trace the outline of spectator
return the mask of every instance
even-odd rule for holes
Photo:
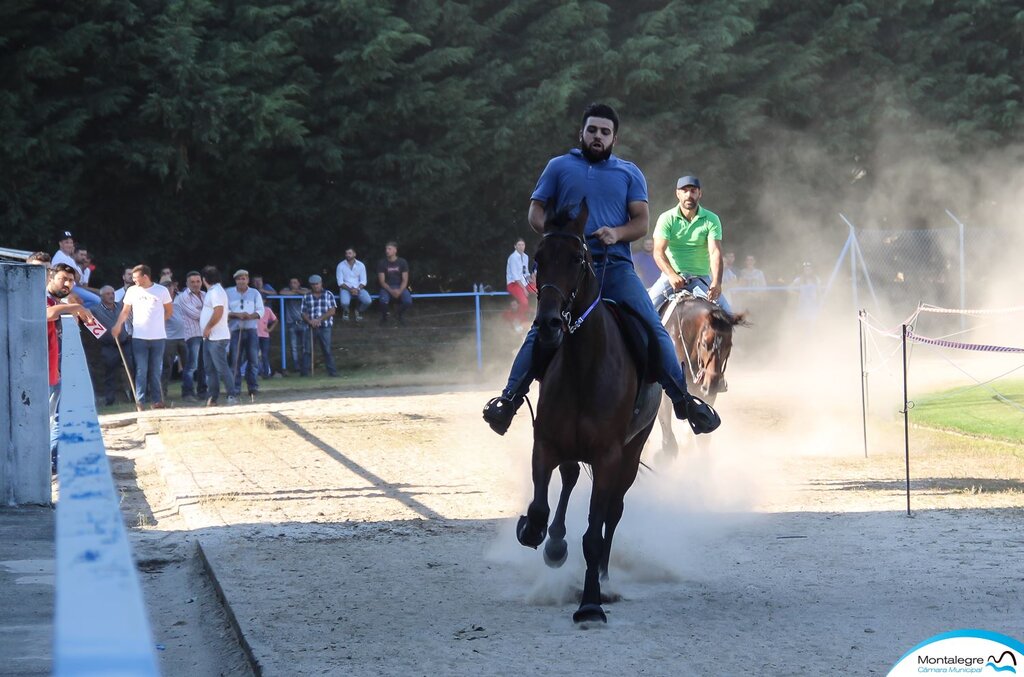
[[[131,316],[133,329],[131,341],[135,364],[135,382],[137,406],[141,409],[146,401],[147,392],[152,399],[152,409],[164,409],[161,380],[166,334],[166,323],[173,311],[172,301],[167,288],[153,283],[151,277],[151,270],[147,265],[141,264],[132,268],[134,285],[125,293],[122,311],[111,331],[117,340],[125,323]]]
[[[303,319],[301,310],[302,298],[287,298],[284,302],[284,322],[288,345],[290,346],[292,361],[301,371],[302,367],[301,359],[304,333],[307,325]],[[289,278],[289,286],[279,291],[280,295],[288,297],[298,297],[310,293],[307,288],[302,287],[298,278]]]
[[[312,343],[313,337],[319,343],[328,374],[332,377],[338,376],[331,350],[331,334],[334,316],[336,312],[336,302],[332,292],[324,290],[321,276],[313,274],[309,279],[311,291],[303,297],[301,309],[303,319],[312,335],[304,333],[302,341],[303,348],[302,375],[309,376],[312,370],[313,350]]]
[[[122,276],[123,286],[119,288],[115,291],[115,301],[122,302],[125,294],[129,287],[131,287],[133,283],[132,279],[133,277],[131,267],[124,267]]]
[[[200,317],[200,326],[202,330],[204,359],[209,397],[205,406],[211,407],[219,404],[220,382],[224,381],[228,405],[238,404],[238,391],[235,386],[235,381],[228,363],[228,350],[231,338],[228,320],[228,300],[226,292],[221,284],[222,276],[218,269],[212,266],[206,266],[202,272],[203,283],[207,288]]]
[[[161,380],[164,396],[167,397],[175,358],[177,358],[179,369],[183,374],[187,357],[187,351],[185,339],[184,316],[180,305],[176,303],[178,296],[178,283],[173,280],[161,284],[167,288],[172,302],[172,313],[166,322],[166,331],[167,335],[164,353],[162,376]]]
[[[739,271],[737,283],[740,287],[753,288],[766,287],[767,283],[763,272],[756,267],[756,258],[750,254],[745,257],[744,267]]]
[[[92,258],[87,249],[80,245],[76,245],[74,257],[78,266],[81,271],[81,282],[82,286],[89,287],[92,273],[96,268],[92,263]]]
[[[264,309],[260,318],[257,323],[257,332],[259,351],[260,354],[259,371],[261,377],[268,378],[272,376],[272,370],[270,364],[270,334],[278,324],[278,318],[266,301],[264,292]]]
[[[653,255],[654,247],[654,240],[651,236],[643,239],[642,244],[642,248],[638,251],[632,253],[633,264],[637,273],[645,287],[650,288],[658,279],[661,275],[661,271],[658,267]]]
[[[506,316],[518,333],[522,333],[524,326],[530,322],[530,307],[527,292],[531,284],[531,276],[529,270],[529,256],[525,253],[526,243],[522,237],[515,241],[514,250],[507,259],[506,272],[506,287],[511,297],[511,306]]]
[[[160,274],[159,283],[165,286],[175,280],[173,270],[169,267],[164,266],[161,270]]]
[[[91,312],[80,304],[62,303],[60,299],[65,299],[70,293],[75,283],[76,271],[69,265],[60,263],[53,266],[49,271],[46,292],[46,305],[48,366],[51,473],[56,475],[59,434],[59,405],[61,388],[60,357],[61,326],[58,316],[69,314],[87,322],[93,318]]]
[[[802,263],[801,271],[788,286],[798,293],[797,318],[802,321],[812,323],[816,320],[819,308],[819,291],[821,284],[820,280],[815,273],[811,262],[807,261]]]
[[[193,402],[197,400],[197,396],[206,391],[204,374],[199,371],[200,360],[203,344],[203,331],[200,323],[205,295],[202,289],[202,275],[196,271],[189,271],[186,276],[186,289],[174,298],[175,312],[182,319],[185,348],[185,358],[182,364],[182,401]]]
[[[409,279],[409,267],[406,260],[397,256],[398,248],[396,242],[392,241],[386,244],[385,251],[386,256],[379,261],[377,269],[379,282],[381,289],[379,296],[382,313],[380,323],[383,327],[388,322],[390,302],[394,301],[398,302],[397,325],[404,325],[404,314],[413,301],[408,287]]]
[[[98,305],[100,301],[99,297],[93,290],[87,289],[82,281],[82,271],[74,257],[75,251],[75,241],[71,231],[61,231],[59,238],[59,249],[51,258],[51,267],[61,263],[68,265],[74,270],[76,279],[75,287],[72,291],[80,298],[87,308]]]
[[[101,362],[104,369],[104,405],[109,406],[114,404],[121,386],[120,375],[123,369],[134,369],[131,346],[131,328],[127,322],[124,330],[116,340],[111,331],[105,332],[99,339]],[[93,311],[95,318],[105,327],[109,329],[115,325],[123,309],[123,304],[114,300],[115,289],[108,285],[100,289],[101,302]],[[125,357],[122,363],[122,353]]]
[[[365,264],[356,259],[356,250],[350,246],[345,251],[345,258],[339,262],[336,268],[336,277],[339,289],[339,303],[342,309],[342,321],[348,321],[350,316],[350,309],[353,299],[358,299],[360,305],[354,312],[355,321],[362,321],[362,314],[370,305],[372,300],[366,288],[367,284],[367,273]]]
[[[231,332],[231,345],[230,358],[234,366],[235,387],[240,393],[242,354],[246,356],[249,364],[259,365],[259,347],[257,331],[257,324],[264,311],[262,296],[259,292],[249,286],[249,275],[246,269],[238,269],[233,275],[235,286],[226,290],[228,301],[228,319]],[[246,374],[249,399],[254,402],[259,390],[257,369],[249,369]]]
[[[735,269],[735,252],[731,251],[726,251],[723,256],[723,263],[722,284],[723,290],[735,285],[738,278]]]
[[[48,270],[50,267],[51,258],[48,253],[39,251],[32,254],[26,259],[26,263],[29,264],[44,265]]]
[[[264,302],[266,305],[266,300],[265,296],[271,294],[275,294],[277,293],[273,287],[265,282],[261,275],[253,275],[252,280],[252,284],[251,286],[264,295]]]

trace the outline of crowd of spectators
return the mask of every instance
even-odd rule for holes
[[[95,371],[101,375],[100,395],[105,406],[115,405],[119,400],[133,402],[137,408],[164,408],[175,374],[180,380],[181,402],[220,405],[222,388],[228,405],[238,403],[243,379],[249,400],[257,399],[262,379],[289,375],[285,369],[273,370],[271,360],[271,335],[279,328],[285,335],[291,363],[300,376],[314,375],[314,351],[317,345],[328,376],[339,376],[332,349],[332,330],[336,320],[361,324],[373,300],[368,288],[367,265],[358,259],[355,247],[348,247],[336,270],[337,295],[328,288],[321,273],[291,277],[279,292],[260,275],[238,267],[231,276],[231,284],[223,284],[220,270],[210,266],[185,273],[183,286],[171,266],[160,267],[157,277],[145,263],[123,268],[119,288],[106,284],[96,290],[88,285],[95,267],[87,249],[76,242],[70,230],[58,233],[58,249],[52,256],[40,251],[26,261],[49,267],[47,307],[61,306],[48,314],[50,329],[58,328],[57,316],[66,312],[96,319],[107,330],[99,336]],[[412,303],[408,261],[398,256],[398,244],[389,241],[375,268],[381,325],[403,326]],[[283,297],[283,314],[279,319],[269,296]],[[55,271],[62,271],[58,284],[53,282]]]

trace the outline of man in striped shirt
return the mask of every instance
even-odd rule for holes
[[[198,271],[189,271],[186,276],[186,289],[174,299],[175,313],[181,317],[186,351],[185,361],[182,367],[182,400],[191,402],[204,395],[206,390],[204,374],[199,370],[199,360],[203,345],[203,331],[200,325],[200,317],[205,296],[202,286],[202,277]]]

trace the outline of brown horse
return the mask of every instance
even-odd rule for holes
[[[662,311],[663,322],[675,346],[677,355],[685,372],[688,391],[713,406],[719,393],[727,389],[725,373],[732,346],[734,326],[748,326],[745,313],[732,314],[706,299],[697,297],[669,301]],[[672,415],[671,402],[665,397],[658,415],[662,433],[662,455],[674,458],[679,450],[672,428]]]
[[[538,403],[532,456],[533,498],[526,515],[519,519],[516,536],[523,545],[536,548],[548,537],[543,556],[550,567],[562,566],[567,556],[565,517],[568,500],[580,474],[580,463],[590,464],[593,480],[588,527],[581,541],[587,565],[581,602],[573,617],[575,622],[607,621],[601,602],[600,580],[607,579],[612,538],[623,512],[624,496],[636,477],[644,444],[652,430],[660,397],[660,386],[642,382],[614,315],[600,299],[601,281],[595,273],[583,233],[588,214],[585,201],[574,221],[564,214],[549,218],[536,254],[538,295],[534,365],[550,360],[543,374]],[[561,472],[562,490],[549,528],[548,486],[555,467]]]

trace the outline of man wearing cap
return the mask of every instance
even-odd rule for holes
[[[654,231],[654,259],[663,273],[648,291],[655,309],[660,309],[673,291],[686,290],[698,296],[703,296],[718,304],[726,311],[732,310],[722,293],[723,260],[721,247],[722,227],[719,217],[699,204],[702,192],[699,177],[688,175],[677,179],[676,196],[680,204],[660,215]]]
[[[544,232],[547,210],[570,210],[576,214],[585,199],[589,213],[584,233],[593,257],[593,269],[602,283],[602,296],[628,307],[640,317],[660,346],[661,366],[659,381],[672,401],[677,418],[688,418],[695,432],[710,432],[720,423],[714,410],[687,393],[681,366],[676,357],[672,341],[662,324],[632,263],[629,243],[646,236],[649,223],[649,211],[646,178],[637,166],[612,154],[619,125],[617,113],[606,104],[591,104],[583,113],[579,135],[579,147],[549,161],[539,179],[530,201],[527,221],[538,235]],[[483,418],[496,433],[504,435],[523,400],[531,383],[547,365],[534,362],[534,347],[537,328],[532,326],[515,360],[507,384],[500,396],[489,400],[483,412]]]
[[[71,267],[75,272],[75,285],[72,291],[88,309],[100,304],[100,298],[96,292],[84,286],[83,273],[75,255],[75,240],[71,232],[66,230],[59,233],[59,248],[51,258],[51,267],[60,264],[65,264]]]
[[[301,313],[307,328],[303,335],[303,357],[301,365],[301,375],[308,376],[311,372],[313,356],[312,341],[314,337],[320,347],[329,376],[334,377],[338,375],[331,351],[331,336],[333,321],[337,306],[333,293],[324,289],[321,275],[314,274],[309,277],[310,292],[302,298]]]
[[[230,354],[229,358],[233,366],[236,392],[241,390],[241,355],[244,354],[249,365],[259,365],[259,347],[257,329],[258,320],[262,316],[264,308],[262,296],[256,289],[249,287],[249,272],[244,269],[238,269],[233,275],[235,286],[227,289],[228,305],[228,318],[231,335]],[[246,381],[250,400],[254,400],[259,389],[257,376],[258,368],[246,370]]]

